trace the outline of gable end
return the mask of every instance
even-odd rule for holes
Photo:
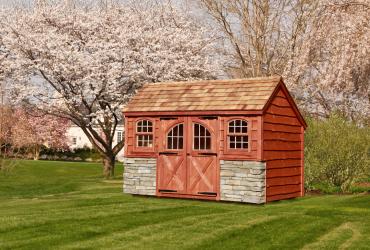
[[[296,118],[298,119],[300,123],[304,128],[305,129],[307,128],[307,124],[304,119],[297,106],[293,98],[290,94],[289,91],[282,80],[281,78],[280,81],[278,85],[276,87],[269,99],[266,103],[263,109],[263,114],[267,113],[266,112],[270,107],[273,101],[278,95],[279,91],[283,92],[292,109],[295,114]]]

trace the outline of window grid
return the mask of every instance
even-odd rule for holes
[[[137,132],[140,133],[140,132],[145,133],[152,133],[153,129],[152,122],[148,120],[142,120],[137,123]]]
[[[193,149],[196,150],[210,150],[211,148],[211,135],[209,131],[203,126],[201,124],[195,123],[193,129],[194,127],[194,132]]]
[[[153,147],[153,124],[151,121],[147,120],[140,120],[142,121],[138,121],[136,125],[136,133],[137,131],[136,138],[136,143],[137,147],[145,147],[150,148],[148,147]]]
[[[137,135],[137,146],[140,147],[152,147],[153,145],[153,136],[151,135]]]
[[[117,134],[117,143],[120,143],[123,139],[123,132],[122,131],[118,131]]]
[[[170,130],[170,131],[167,135],[167,149],[183,149],[183,124],[178,124]]]
[[[232,149],[248,149],[249,144],[248,139],[248,124],[246,121],[242,120],[238,119],[240,120],[233,120],[228,123],[228,140],[229,148]]]

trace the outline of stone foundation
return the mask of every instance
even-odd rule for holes
[[[261,203],[265,203],[265,172],[266,168],[265,163],[261,162],[249,161],[232,161],[220,160],[220,184],[221,200],[228,201],[255,203],[259,204]]]
[[[156,158],[124,158],[123,161],[124,162],[123,187],[124,193],[132,194],[147,195],[156,195]]]

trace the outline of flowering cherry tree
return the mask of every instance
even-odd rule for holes
[[[14,113],[14,123],[11,128],[11,141],[14,146],[20,148],[25,147],[32,150],[34,156],[34,160],[38,160],[40,152],[41,146],[46,146],[50,148],[59,149],[67,148],[67,142],[66,131],[69,126],[69,122],[62,118],[58,118],[51,115],[46,115],[42,113],[33,111],[29,112],[22,109],[17,109]]]
[[[358,120],[370,117],[370,62],[369,58],[370,52],[370,5],[368,1],[359,0],[355,1],[343,0],[339,1],[321,1],[311,22],[309,31],[305,35],[300,51],[285,72],[289,84],[302,107],[309,112],[325,118],[333,111],[339,111],[345,114],[349,119]]]
[[[14,78],[17,83],[15,91],[19,99],[26,100],[46,112],[68,119],[81,128],[103,158],[105,176],[110,178],[114,173],[115,156],[124,147],[124,141],[113,147],[113,139],[117,124],[122,123],[121,109],[144,82],[150,83],[173,80],[210,79],[216,70],[216,61],[211,59],[212,41],[205,36],[205,30],[169,6],[154,7],[140,10],[119,5],[108,5],[103,8],[74,5],[67,1],[68,4],[40,4],[34,9],[15,9],[7,16],[3,28],[7,31],[3,42],[12,52]]]
[[[11,144],[11,128],[14,123],[14,118],[12,114],[12,109],[9,107],[4,105],[0,105],[0,174],[9,172],[13,169],[15,165],[15,161],[10,159],[9,160],[9,155],[16,155],[17,151]]]

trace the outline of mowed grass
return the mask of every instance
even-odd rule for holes
[[[100,164],[84,163],[20,161],[12,174],[8,176],[0,176],[0,249],[338,249],[370,249],[370,196],[365,194],[336,196],[314,196],[272,203],[265,205],[257,205],[173,199],[163,199],[133,196],[122,193],[122,166],[117,166],[117,179],[103,181]]]

